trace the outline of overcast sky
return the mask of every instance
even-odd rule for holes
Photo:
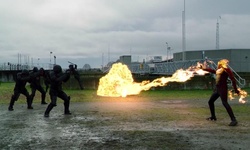
[[[68,66],[68,61],[77,63],[79,68],[88,63],[92,68],[107,64],[110,61],[115,61],[122,55],[132,55],[133,61],[139,61],[146,60],[154,56],[162,56],[165,60],[167,56],[166,41],[172,49],[171,53],[182,52],[182,12],[184,9],[184,0],[0,0],[0,63],[9,62],[14,63],[18,63],[18,54],[21,54],[22,62],[45,63],[54,62],[54,56],[56,56],[56,62],[64,67]],[[216,24],[218,19],[220,26],[220,48],[250,48],[250,15],[250,0],[186,0],[186,50],[200,50],[215,49],[216,45]]]

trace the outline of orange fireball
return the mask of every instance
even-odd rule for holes
[[[102,96],[118,97],[122,96],[124,97],[127,95],[128,91],[133,85],[134,83],[132,75],[130,71],[127,66],[120,63],[116,63],[118,64],[113,64],[113,65],[108,74],[101,78],[99,82],[99,86],[97,91],[97,95]]]
[[[139,94],[142,90],[146,91],[153,87],[161,86],[165,86],[169,82],[184,82],[190,79],[196,74],[203,75],[208,72],[199,69],[197,66],[188,68],[187,70],[180,69],[175,72],[172,76],[173,77],[164,77],[158,78],[152,81],[153,82],[145,81],[138,83],[134,82],[131,71],[129,70],[127,66],[121,63],[116,63],[115,65],[114,63],[108,74],[101,78],[99,82],[99,86],[97,91],[97,95],[101,96],[118,97],[125,97],[128,95],[135,95]]]

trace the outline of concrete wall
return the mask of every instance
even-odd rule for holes
[[[250,72],[250,49],[246,50],[231,50],[231,54],[232,56],[231,58],[232,64],[230,63],[232,68],[236,68],[237,70],[237,72]]]
[[[14,78],[16,75],[18,71],[0,71],[0,81],[3,82],[14,82]]]

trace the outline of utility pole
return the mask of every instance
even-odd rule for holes
[[[168,42],[166,42],[167,48],[167,62],[168,60]]]
[[[219,50],[219,45],[220,47],[219,42],[219,19],[221,19],[220,15],[218,19],[217,17],[216,30],[216,50]]]
[[[102,72],[104,69],[104,53],[102,53]]]
[[[184,1],[184,10],[182,12],[182,61],[185,61],[186,57],[185,59],[186,44],[186,36],[185,21],[185,0]]]
[[[49,69],[52,69],[51,56],[51,54],[54,52],[50,51],[50,60]]]

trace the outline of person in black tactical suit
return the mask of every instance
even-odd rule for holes
[[[70,100],[70,96],[67,95],[62,89],[62,82],[65,82],[69,80],[70,76],[70,70],[68,70],[64,73],[63,74],[62,69],[60,65],[56,65],[53,67],[53,71],[50,74],[50,88],[49,92],[51,101],[46,110],[44,114],[44,117],[49,117],[49,114],[53,107],[57,106],[57,97],[62,98],[60,99],[64,100],[64,113],[65,115],[69,115],[71,114],[69,110]]]
[[[77,70],[77,65],[75,64],[71,64],[70,63],[69,68],[71,72],[74,76],[75,79],[77,80],[81,90],[85,89],[84,88],[81,83],[80,75]]]
[[[32,72],[30,73],[31,79],[31,84],[30,82],[31,89],[31,93],[30,98],[31,96],[31,101],[32,103],[35,96],[36,90],[38,90],[41,94],[41,104],[48,104],[45,101],[46,96],[46,92],[45,91],[41,85],[40,80],[42,76],[44,76],[45,73],[43,68],[42,67],[39,71],[37,67],[34,67]]]
[[[13,111],[14,110],[13,108],[15,101],[17,101],[21,93],[22,94],[25,96],[26,96],[27,104],[27,108],[29,109],[33,109],[31,101],[31,98],[26,88],[26,86],[25,88],[27,82],[30,82],[30,76],[28,70],[24,70],[21,72],[17,73],[16,82],[14,89],[14,94],[12,95],[8,109],[9,111]]]
[[[41,70],[45,73],[43,75],[44,83],[46,87],[45,91],[47,94],[47,92],[49,88],[50,82],[49,71],[45,71],[42,67],[40,70]]]

